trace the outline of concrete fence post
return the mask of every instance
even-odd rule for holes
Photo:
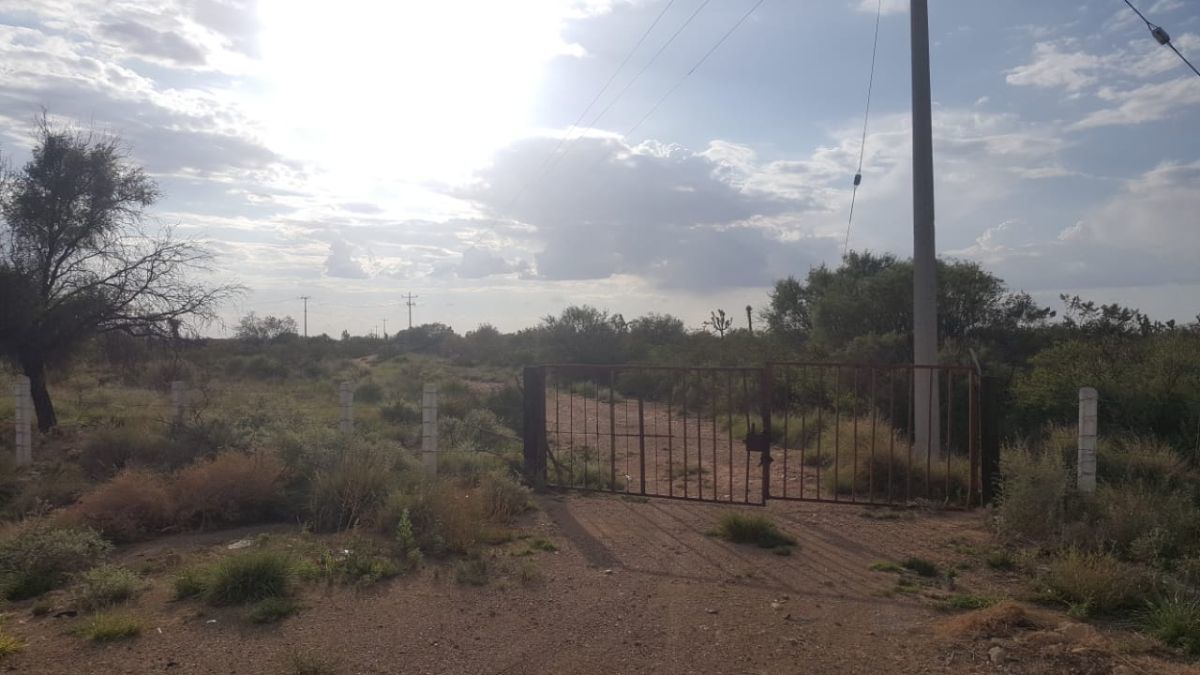
[[[171,401],[173,420],[175,424],[183,424],[187,412],[188,404],[186,386],[184,381],[176,380],[171,382]]]
[[[437,411],[438,401],[438,389],[436,384],[425,384],[423,389],[422,406],[422,459],[425,469],[429,475],[437,475],[438,429]]]
[[[353,390],[350,382],[342,382],[339,387],[339,395],[340,415],[339,428],[341,432],[349,434],[353,431]]]
[[[1077,471],[1077,487],[1080,492],[1088,493],[1096,492],[1098,421],[1098,391],[1090,386],[1079,389],[1078,446]]]
[[[32,462],[32,427],[33,409],[30,391],[30,382],[28,377],[19,374],[13,387],[16,466],[29,466]]]

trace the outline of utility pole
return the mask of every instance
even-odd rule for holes
[[[383,339],[386,341],[388,338],[387,330],[386,326],[387,320],[386,318],[382,318],[381,320],[383,324]]]
[[[930,74],[928,0],[910,0],[912,107],[913,205],[913,233],[914,237],[913,270],[914,309],[913,316],[914,370],[914,438],[917,451],[931,454],[940,447],[939,431],[940,407],[935,366],[938,358],[937,333],[937,285]]]
[[[311,296],[298,296],[303,302],[304,307],[303,314],[303,334],[306,339],[308,337],[307,330],[307,304]]]
[[[417,304],[412,301],[420,296],[413,296],[410,291],[406,296],[401,296],[406,298],[406,303],[408,310],[408,328],[411,330],[413,326],[412,323],[412,308]]]

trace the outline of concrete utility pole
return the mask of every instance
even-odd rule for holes
[[[937,334],[937,289],[933,166],[928,8],[928,0],[910,0],[912,105],[914,246],[913,259],[914,309],[913,318],[914,366],[936,366],[938,357]],[[940,447],[938,413],[940,409],[936,372],[931,368],[915,368],[914,373],[914,438],[917,451],[931,453]]]
[[[387,328],[386,325],[387,321],[386,317],[381,319],[383,326],[383,339],[386,341],[388,338]]]
[[[303,312],[303,334],[306,339],[308,337],[307,330],[307,304],[311,296],[300,296],[300,298],[303,302],[304,309]]]
[[[420,296],[415,296],[410,293],[405,296],[401,296],[406,298],[406,303],[408,310],[408,328],[411,330],[413,326],[412,323],[412,308],[417,304],[412,301]]]

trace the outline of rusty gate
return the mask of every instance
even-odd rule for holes
[[[767,364],[763,367],[684,367],[637,365],[550,365],[525,368],[524,468],[530,482],[540,486],[729,504],[762,505],[773,499],[880,505],[903,505],[923,502],[966,507],[988,502],[998,469],[998,439],[989,387],[973,368],[954,366],[888,366],[799,362]],[[921,407],[929,411],[926,420],[916,419]],[[925,406],[916,405],[917,394],[928,398]]]

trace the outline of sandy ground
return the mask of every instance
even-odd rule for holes
[[[947,633],[943,625],[958,616],[936,606],[949,592],[942,582],[928,583],[915,594],[894,593],[897,575],[870,570],[871,562],[920,555],[946,566],[966,560],[987,540],[976,512],[904,514],[852,506],[772,503],[768,510],[799,543],[790,557],[727,543],[706,534],[726,506],[614,497],[544,497],[522,525],[523,532],[553,540],[559,550],[515,558],[520,541],[493,550],[495,574],[486,587],[456,585],[447,565],[431,564],[422,571],[362,590],[306,588],[302,613],[270,626],[248,624],[236,609],[211,610],[193,601],[170,602],[168,584],[162,581],[136,601],[135,611],[147,620],[141,637],[108,645],[92,645],[69,632],[82,618],[33,617],[27,604],[11,606],[6,628],[31,643],[27,651],[0,662],[0,671],[40,673],[286,673],[292,654],[316,653],[339,673],[804,673],[1198,672],[1181,665],[1141,657],[1092,657],[1057,644],[1056,661],[1014,645],[1005,649],[1022,660],[992,662],[988,636]],[[247,530],[161,540],[123,552],[124,559],[164,565],[246,535]],[[957,588],[978,591],[1001,589],[1008,581],[979,565],[959,572]]]

